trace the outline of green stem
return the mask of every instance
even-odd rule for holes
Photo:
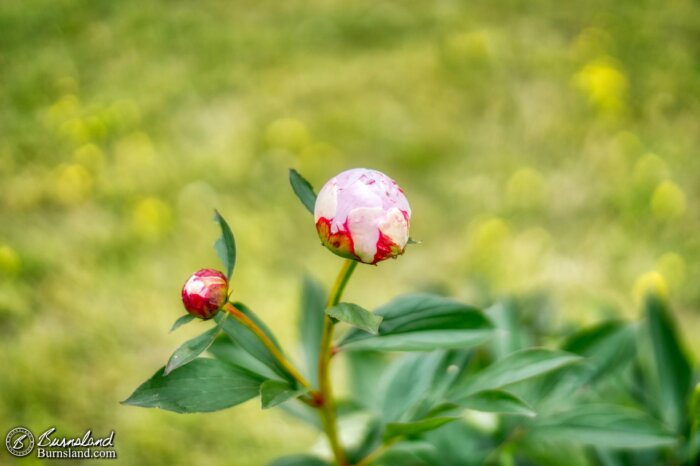
[[[348,466],[347,458],[339,439],[337,424],[337,413],[330,377],[330,362],[332,355],[332,341],[335,323],[329,316],[325,315],[319,362],[319,382],[321,405],[320,409],[323,426],[328,439],[336,461],[339,466]],[[327,302],[327,309],[339,303],[345,287],[357,264],[355,260],[346,260],[340,271]]]
[[[255,334],[270,352],[280,363],[286,371],[304,387],[309,388],[310,384],[296,369],[287,359],[275,344],[259,326],[245,314],[229,302],[224,305],[223,309],[230,314]]]

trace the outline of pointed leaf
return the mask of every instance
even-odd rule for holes
[[[217,326],[185,342],[172,354],[167,363],[164,372],[166,376],[176,369],[187,364],[196,358],[202,353],[207,350],[222,329]]]
[[[207,352],[217,359],[249,370],[267,379],[272,379],[277,378],[277,374],[261,361],[257,359],[248,352],[236,342],[231,339],[226,333],[219,334],[207,351]]]
[[[236,246],[234,236],[231,229],[228,224],[218,211],[215,210],[214,220],[219,223],[221,230],[221,237],[215,242],[214,247],[217,254],[221,260],[226,271],[227,278],[230,279],[234,270],[236,259]]]
[[[438,453],[433,445],[426,442],[414,441],[416,442],[402,442],[395,445],[386,450],[380,457],[368,464],[374,466],[433,466],[440,463]]]
[[[302,422],[308,426],[312,427],[322,432],[323,428],[317,410],[299,401],[291,400],[290,402],[279,405],[279,408],[287,414]]]
[[[562,351],[534,348],[515,352],[487,367],[478,373],[471,375],[469,379],[457,384],[452,392],[458,396],[463,396],[490,389],[494,389],[542,375],[568,365],[581,361],[582,357]]]
[[[488,317],[494,324],[498,330],[491,341],[490,345],[495,353],[496,359],[500,359],[505,356],[515,351],[531,346],[530,336],[527,330],[521,321],[523,318],[522,311],[515,300],[509,299],[498,303],[488,308],[485,312]]]
[[[647,299],[645,305],[646,317],[652,345],[656,371],[656,378],[660,385],[660,399],[661,411],[665,421],[679,433],[685,423],[685,416],[692,383],[692,366],[683,347],[668,307],[662,299],[651,294]]]
[[[171,333],[183,325],[188,323],[192,321],[195,317],[193,315],[189,314],[185,314],[177,319],[174,323],[169,332],[170,333]]]
[[[383,318],[374,314],[358,305],[351,303],[342,302],[324,311],[330,316],[338,320],[349,324],[359,329],[374,335],[378,334],[378,328]]]
[[[321,342],[323,330],[324,312],[327,298],[323,286],[317,281],[309,276],[305,276],[303,280],[299,326],[299,339],[301,343],[306,366],[310,381],[314,386],[318,385],[318,365]]]
[[[308,389],[299,389],[287,382],[275,380],[268,380],[261,385],[260,389],[262,409],[267,409],[278,405],[284,402],[308,392]]]
[[[568,338],[562,346],[563,350],[586,358],[585,365],[589,370],[582,373],[585,377],[580,380],[581,384],[593,381],[604,376],[616,373],[634,358],[636,351],[635,333],[630,325],[619,321],[606,321],[593,326],[582,329]]]
[[[463,408],[472,410],[505,414],[522,415],[532,417],[536,415],[535,411],[522,400],[511,393],[501,390],[485,390],[453,401]]]
[[[386,430],[384,436],[385,440],[400,436],[411,436],[436,429],[459,418],[451,415],[446,417],[434,417],[411,422],[397,423],[388,423],[386,426]]]
[[[254,357],[262,362],[269,367],[278,375],[288,380],[293,381],[293,377],[288,373],[275,357],[254,333],[234,318],[228,318],[223,322],[222,327],[226,334],[239,345]],[[270,339],[280,351],[282,351],[275,337],[267,327],[250,309],[240,302],[234,302],[234,306],[256,323]],[[218,313],[215,317],[218,323],[223,317],[222,313]]]
[[[182,413],[218,411],[239,404],[258,395],[261,385],[265,379],[245,369],[212,359],[197,359],[174,371],[166,377],[162,368],[147,381],[140,386],[123,404],[145,407],[154,407]]]
[[[294,169],[290,169],[289,176],[290,183],[296,195],[309,212],[313,215],[316,199],[316,195],[310,183]]]
[[[439,367],[443,356],[438,352],[421,354],[413,354],[407,355],[394,361],[385,372],[379,382],[377,387],[380,410],[385,421],[408,421],[413,420],[414,412],[420,402],[425,399],[431,387],[435,372]]]
[[[558,413],[550,419],[542,419],[534,423],[531,429],[532,435],[554,440],[564,440],[574,443],[594,445],[598,447],[619,448],[647,448],[671,445],[677,442],[677,438],[663,428],[659,422],[651,418],[643,412],[614,405],[604,405],[583,405],[566,412]]]
[[[374,314],[383,317],[378,335],[372,336],[362,330],[352,329],[340,343],[343,350],[363,350],[370,349],[390,351],[429,351],[442,348],[450,349],[466,348],[483,342],[491,338],[493,326],[480,311],[457,301],[433,295],[423,294],[415,294],[400,297],[377,309]]]
[[[386,353],[375,351],[352,351],[344,354],[346,365],[348,372],[347,380],[350,385],[352,396],[360,403],[369,408],[378,408],[378,396],[377,385],[380,379],[386,370],[389,363],[389,359]]]

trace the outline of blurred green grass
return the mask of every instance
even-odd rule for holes
[[[700,331],[698,274],[700,162],[696,155],[700,144],[700,10],[691,0],[664,2],[495,2],[243,1],[160,2],[61,0],[0,3],[0,359],[0,428],[23,424],[39,431],[54,425],[66,433],[116,430],[117,451],[124,464],[215,464],[256,465],[285,452],[303,450],[315,442],[314,434],[277,412],[260,412],[256,402],[212,415],[179,415],[117,404],[161,365],[177,344],[206,325],[201,323],[168,335],[169,324],[180,315],[179,286],[195,268],[218,266],[211,244],[217,235],[211,209],[219,207],[236,232],[240,254],[233,293],[254,308],[290,348],[294,348],[298,286],[304,270],[320,278],[332,276],[340,262],[319,246],[311,219],[288,189],[287,168],[294,166],[318,187],[340,170],[361,165],[385,171],[403,186],[414,209],[412,236],[424,241],[399,260],[360,270],[347,295],[369,308],[410,289],[436,289],[482,305],[508,294],[546,294],[564,318],[586,323],[612,312],[636,318],[638,297],[646,287],[664,288],[676,306],[688,338]]]

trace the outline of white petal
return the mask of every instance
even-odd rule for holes
[[[348,219],[348,226],[353,242],[355,254],[364,262],[369,263],[373,262],[377,249],[377,243],[379,239],[379,234],[378,221],[383,215],[382,207],[375,207],[373,208],[356,208],[349,212]]]
[[[408,225],[402,212],[397,208],[392,208],[387,213],[379,227],[383,234],[387,236],[400,247],[402,248],[407,244],[409,233]]]
[[[314,215],[316,223],[321,218],[325,218],[331,220],[336,216],[337,208],[337,185],[329,183],[320,191],[317,197],[314,209]]]

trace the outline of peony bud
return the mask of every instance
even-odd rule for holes
[[[201,269],[192,275],[183,286],[182,293],[182,299],[184,306],[190,314],[203,319],[208,319],[214,316],[217,312],[227,301],[228,289],[228,282],[226,277],[221,272],[210,269]]]
[[[370,264],[375,264],[388,258],[402,254],[409,238],[411,209],[402,190],[395,181],[379,171],[358,168],[345,171],[328,181],[317,195],[314,212],[316,227],[323,244],[337,255]]]

